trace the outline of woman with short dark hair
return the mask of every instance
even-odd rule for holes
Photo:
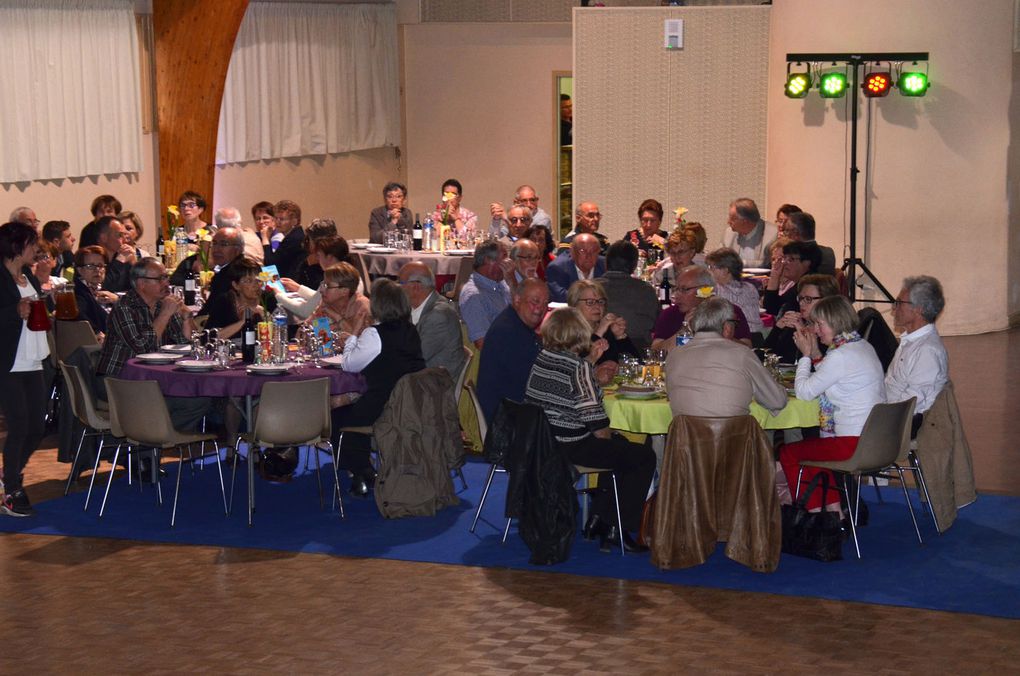
[[[639,227],[625,233],[623,239],[631,242],[640,250],[648,252],[654,250],[655,259],[652,263],[657,262],[662,256],[668,233],[660,228],[664,212],[661,203],[653,199],[646,199],[640,205],[637,213],[640,221]]]
[[[29,329],[30,302],[41,293],[40,285],[29,269],[37,252],[38,234],[33,226],[12,221],[0,227],[0,258],[4,262],[0,269],[0,408],[6,420],[7,433],[3,449],[3,477],[0,483],[0,514],[22,517],[35,513],[23,488],[23,471],[29,459],[43,437],[46,397],[41,361],[50,355],[45,331]]]

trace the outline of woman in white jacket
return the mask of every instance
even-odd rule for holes
[[[857,333],[858,315],[844,296],[832,296],[819,300],[810,314],[815,326],[798,330],[794,340],[802,355],[798,362],[795,384],[796,397],[803,400],[819,399],[820,438],[805,440],[784,446],[780,453],[780,461],[789,484],[794,493],[801,460],[845,460],[853,455],[862,429],[874,405],[885,402],[884,373],[880,362],[872,346]],[[811,509],[822,507],[820,491],[812,495],[807,506]],[[802,490],[818,471],[805,467],[802,479]],[[838,494],[831,492],[826,496],[826,504],[838,503]],[[819,340],[829,347],[823,359],[818,344]],[[830,486],[835,485],[830,475]]]

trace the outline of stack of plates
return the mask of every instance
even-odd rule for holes
[[[351,247],[355,249],[367,249],[370,245],[366,242],[352,242]]]
[[[176,354],[172,354],[161,352],[155,353],[145,353],[137,355],[136,360],[142,363],[153,365],[162,365],[174,363],[176,361],[182,359],[184,355]]]
[[[628,384],[621,384],[616,392],[618,397],[633,399],[650,399],[658,397],[660,394],[659,390],[654,387],[646,385]]]
[[[395,253],[396,249],[392,247],[380,246],[369,246],[366,250],[370,253],[380,253],[382,254]]]
[[[287,373],[293,365],[292,363],[282,363],[280,364],[261,364],[251,365],[247,367],[246,372],[250,374],[261,375],[281,375]]]
[[[466,256],[474,254],[474,249],[446,249],[444,253],[450,256]]]
[[[210,371],[217,367],[217,362],[213,360],[185,359],[180,359],[176,365],[181,370],[192,372],[203,372]]]
[[[186,355],[191,353],[192,347],[190,344],[167,344],[160,347],[160,352],[182,355]]]
[[[321,364],[327,367],[338,368],[342,368],[342,355],[337,355],[333,356],[327,357],[320,359]]]

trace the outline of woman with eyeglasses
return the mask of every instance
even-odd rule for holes
[[[208,303],[208,318],[204,327],[211,329],[218,329],[219,338],[231,338],[239,332],[244,323],[246,311],[250,310],[257,321],[264,321],[276,307],[276,301],[272,293],[265,291],[265,284],[260,277],[261,267],[255,260],[241,256],[224,270],[229,276],[230,292],[212,296]]]
[[[603,286],[597,282],[589,280],[578,280],[568,289],[567,300],[568,306],[578,309],[591,328],[593,342],[603,340],[607,343],[605,349],[595,363],[595,372],[600,385],[608,384],[616,374],[621,354],[626,354],[637,357],[641,355],[627,335],[627,325],[624,319],[606,311],[607,297]]]
[[[144,227],[139,215],[132,211],[123,211],[117,215],[117,219],[121,222],[125,232],[124,242],[134,249],[136,260],[151,256],[151,254],[138,246],[144,234]]]
[[[657,286],[662,285],[664,278],[672,288],[676,288],[676,277],[678,272],[691,265],[703,263],[704,259],[703,253],[707,240],[707,234],[700,223],[691,222],[672,232],[666,241],[665,248],[667,258],[655,267],[652,277],[652,285]]]
[[[63,286],[67,282],[62,278],[51,275],[57,264],[58,251],[55,245],[41,238],[37,242],[37,250],[35,260],[32,267],[32,271],[39,283],[44,294]],[[47,304],[52,310],[52,297],[47,295]]]
[[[333,332],[340,333],[359,334],[358,328],[371,325],[371,317],[370,300],[358,290],[360,275],[350,263],[340,262],[325,269],[323,282],[320,287],[321,301],[310,318],[326,317],[329,321]]]
[[[206,201],[199,193],[190,190],[183,192],[178,201],[178,207],[181,215],[182,225],[189,240],[191,250],[197,250],[198,244],[198,231],[204,229],[211,232],[209,224],[202,220],[202,215],[206,206]]]
[[[104,249],[99,246],[87,246],[79,248],[74,257],[74,290],[78,313],[78,319],[88,321],[99,339],[102,340],[107,330],[108,311],[112,304],[117,302],[118,296],[114,293],[103,290],[102,285],[105,278],[106,264]]]
[[[763,347],[780,356],[781,361],[791,363],[795,362],[799,353],[793,338],[797,330],[811,326],[810,314],[816,303],[823,298],[840,295],[836,279],[830,275],[812,274],[801,276],[797,286],[797,295],[792,301],[783,305],[776,316],[775,326],[765,339]],[[825,347],[821,344],[820,349],[824,352]]]
[[[664,212],[661,203],[653,199],[645,199],[638,208],[639,227],[625,233],[623,239],[632,243],[639,249],[657,257],[655,263],[661,256],[669,234],[660,228]]]

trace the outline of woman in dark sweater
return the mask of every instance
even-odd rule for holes
[[[571,285],[567,295],[568,306],[577,308],[588,323],[592,332],[592,342],[604,338],[607,342],[607,348],[596,363],[596,376],[600,385],[607,385],[616,374],[621,355],[641,356],[627,334],[627,324],[623,318],[606,312],[607,298],[604,287],[600,283],[589,280],[579,280]]]
[[[45,331],[33,331],[28,328],[30,301],[40,293],[40,285],[28,269],[36,255],[38,232],[30,225],[13,222],[0,226],[0,254],[3,264],[0,268],[0,408],[6,420],[7,434],[3,449],[3,476],[0,507],[0,514],[23,517],[34,513],[22,484],[23,471],[31,455],[36,449],[44,434],[44,415],[46,396],[43,379],[42,362],[49,354]]]
[[[368,390],[361,395],[342,395],[333,398],[332,417],[334,444],[338,444],[339,428],[346,426],[371,426],[382,412],[398,380],[404,375],[422,370],[426,367],[417,330],[410,320],[411,308],[406,296],[397,283],[382,277],[373,283],[370,298],[371,315],[376,323],[365,327],[367,320],[363,315],[352,333],[341,332],[340,339],[344,346],[342,367],[345,371],[364,374]],[[353,493],[364,495],[375,476],[369,458],[370,446],[366,437],[349,433],[344,435],[343,446],[340,450],[340,467],[354,473]]]

